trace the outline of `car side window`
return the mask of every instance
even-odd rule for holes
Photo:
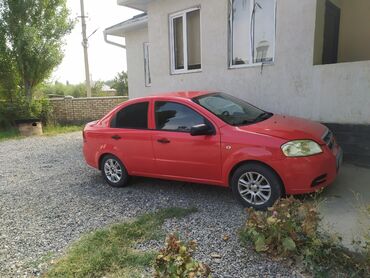
[[[156,128],[159,130],[175,131],[182,132],[190,132],[192,126],[207,123],[209,123],[205,118],[190,108],[184,105],[178,103],[172,102],[155,102],[155,112]]]
[[[138,103],[127,106],[120,110],[113,119],[111,123],[111,127],[116,128],[139,129],[148,129],[148,112],[149,102],[141,102],[143,103]]]

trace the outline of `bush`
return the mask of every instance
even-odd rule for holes
[[[30,104],[23,98],[18,98],[16,102],[4,101],[0,101],[0,129],[8,129],[15,126],[15,121],[17,120],[34,118],[39,119],[44,123],[42,124],[47,124],[52,122],[52,108],[48,99],[33,100]]]
[[[154,278],[185,278],[206,277],[210,277],[210,270],[207,265],[197,261],[192,258],[193,253],[196,249],[196,241],[190,241],[189,243],[185,244],[179,240],[176,236],[172,234],[167,237],[166,241],[166,245],[164,249],[160,250],[160,253],[157,257],[155,263],[155,271]]]
[[[291,258],[298,262],[302,263],[305,269],[315,275],[322,275],[330,273],[340,273],[352,276],[363,277],[370,271],[368,262],[366,260],[365,255],[351,252],[342,246],[340,238],[326,234],[318,229],[320,218],[317,207],[317,203],[303,202],[292,197],[287,199],[282,199],[276,202],[274,206],[265,212],[259,212],[252,209],[248,209],[249,217],[246,224],[241,233],[241,239],[245,241],[252,241],[257,252],[265,252],[275,256]]]

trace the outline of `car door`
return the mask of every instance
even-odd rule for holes
[[[155,126],[155,130],[153,134],[153,146],[157,172],[164,177],[176,177],[194,180],[213,182],[219,182],[221,178],[220,139],[220,135],[217,129],[214,135],[191,136],[190,131],[192,126],[206,123],[212,125],[206,118],[188,106],[178,102],[168,101],[156,101],[154,106]]]
[[[120,159],[125,165],[130,174],[140,174],[153,173],[154,167],[154,159],[152,143],[152,130],[149,129],[149,123],[148,119],[149,113],[149,102],[139,102],[124,107],[118,111],[113,117],[111,121],[111,127],[109,133],[109,139],[116,153],[118,153]]]

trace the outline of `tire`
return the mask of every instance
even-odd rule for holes
[[[105,155],[101,162],[101,172],[103,177],[108,184],[113,187],[123,187],[127,186],[129,178],[128,173],[125,167],[121,161],[116,157],[112,155]]]
[[[232,190],[236,198],[245,207],[252,207],[257,210],[265,210],[273,205],[282,195],[282,183],[276,173],[266,166],[256,163],[249,163],[241,166],[232,174],[231,183]]]

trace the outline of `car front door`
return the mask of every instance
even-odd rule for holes
[[[206,118],[188,106],[177,102],[167,101],[156,101],[154,106],[155,130],[153,133],[153,146],[156,165],[157,173],[165,177],[182,178],[193,180],[212,182],[219,182],[221,178],[220,139],[220,135],[218,131]],[[204,124],[212,125],[215,130],[215,135],[191,136],[190,131],[191,127],[195,125]]]
[[[109,130],[109,139],[115,151],[131,175],[143,175],[153,173],[155,167],[152,143],[152,130],[149,129],[149,123],[148,119],[149,113],[149,102],[139,102],[126,106],[118,111],[113,117],[111,121],[111,127]]]

